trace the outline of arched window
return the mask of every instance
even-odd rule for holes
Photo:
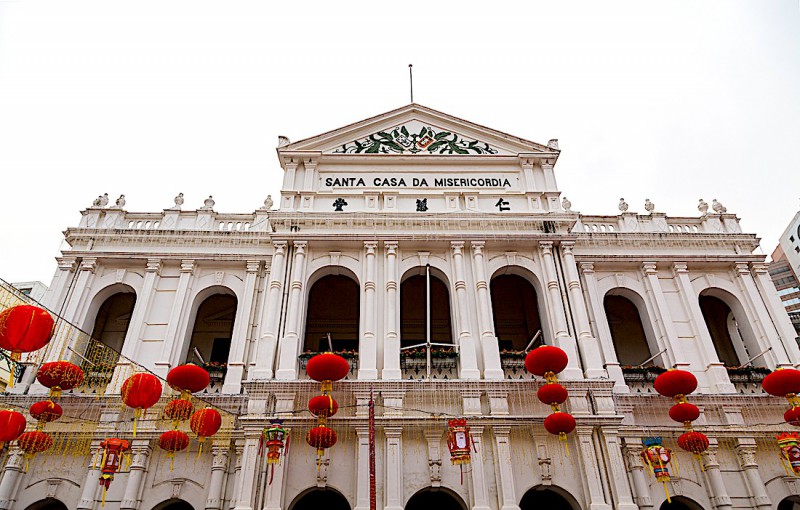
[[[442,510],[467,510],[465,503],[456,493],[444,488],[438,488],[435,490],[429,487],[421,490],[414,494],[408,501],[405,506],[405,510],[427,510],[431,509]]]
[[[664,501],[658,510],[705,510],[701,506],[694,501],[688,498],[681,496],[675,496],[671,498],[671,502]]]
[[[218,293],[210,295],[201,302],[197,310],[186,357],[186,361],[201,362],[197,357],[197,352],[206,363],[208,367],[224,371],[227,366],[237,306],[237,299],[234,295]]]
[[[737,323],[729,306],[719,298],[709,295],[700,295],[699,300],[700,307],[707,327],[719,359],[727,367],[737,367],[748,360],[747,353],[741,352],[745,356],[740,356],[740,351],[744,349]],[[737,352],[736,343],[741,346]],[[754,355],[759,353],[751,353]]]
[[[350,506],[346,498],[339,492],[331,488],[313,488],[303,493],[289,506],[289,510],[317,510],[323,508],[327,510],[350,510]]]
[[[153,506],[153,510],[194,510],[194,507],[185,501],[178,499],[170,499],[159,504],[154,507]]]
[[[544,486],[540,485],[527,491],[520,502],[520,510],[536,510],[540,509],[555,510],[580,510],[580,507],[573,497],[563,489],[553,486]]]
[[[110,380],[119,358],[129,327],[137,296],[131,287],[120,285],[115,292],[105,299],[99,307],[93,324],[91,338],[88,343],[81,363],[87,376],[85,385],[98,388],[107,384]]]
[[[495,334],[501,350],[524,350],[531,340],[542,328],[536,292],[532,284],[526,279],[520,276],[512,274],[505,274],[494,277],[491,281],[490,288]],[[537,344],[544,343],[541,335],[537,340]]]
[[[65,504],[58,500],[54,498],[47,498],[34,503],[26,508],[26,510],[67,510],[68,508]]]
[[[800,510],[800,497],[796,496],[790,496],[784,499],[777,505],[777,510]]]
[[[400,287],[401,303],[400,317],[401,325],[401,347],[409,346],[426,342],[426,277],[424,273],[411,275],[403,280]],[[438,277],[431,273],[430,280],[431,304],[431,341],[437,343],[453,343],[449,292],[444,282]]]
[[[358,283],[350,277],[343,275],[328,275],[321,278],[314,283],[309,292],[304,343],[303,351],[319,352],[328,350],[327,335],[330,332],[334,351],[346,350],[358,351],[359,338],[360,304],[360,291]]]
[[[641,364],[654,354],[650,348],[642,320],[637,307],[631,300],[623,296],[609,294],[604,297],[604,307],[618,362],[624,366],[637,366]],[[660,363],[660,358],[656,358],[653,363]]]

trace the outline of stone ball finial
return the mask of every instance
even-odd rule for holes
[[[697,207],[701,214],[701,216],[705,216],[709,207],[709,204],[701,198],[700,197]]]
[[[267,210],[271,210],[274,204],[273,200],[271,196],[272,195],[268,195],[264,202],[262,209]]]
[[[722,205],[717,199],[713,199],[712,202],[712,208],[715,212],[719,214],[723,214],[727,212],[727,208]]]
[[[179,193],[178,195],[174,197],[174,206],[169,209],[170,210],[180,210],[184,202],[184,198],[183,193]]]
[[[562,205],[563,209],[567,212],[571,212],[571,208],[572,204],[565,195],[562,199]]]
[[[629,207],[628,203],[626,202],[624,198],[620,198],[620,200],[618,206],[619,210],[624,213],[625,211],[626,213]]]
[[[649,213],[652,214],[654,210],[655,206],[653,202],[651,202],[649,198],[646,198],[644,205],[645,210]]]
[[[215,204],[215,201],[214,201],[212,196],[210,194],[209,197],[205,200],[204,201],[204,206],[200,209],[205,210],[212,210]]]

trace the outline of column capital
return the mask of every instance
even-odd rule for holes
[[[297,240],[293,241],[293,246],[294,246],[296,250],[296,254],[304,254],[307,247],[308,241],[302,240],[300,241]]]
[[[279,240],[277,241],[273,241],[272,244],[276,255],[277,254],[284,254],[287,246],[287,241],[285,240]]]
[[[395,255],[398,248],[398,241],[384,241],[384,246],[386,250],[387,254]]]
[[[83,258],[80,264],[80,271],[89,271],[93,273],[97,270],[97,258]]]
[[[768,264],[761,262],[751,262],[750,265],[751,270],[758,275],[763,275],[761,274],[768,275]]]
[[[755,456],[757,449],[755,445],[743,445],[739,444],[741,445],[736,446],[735,449],[738,459],[742,469],[755,468],[759,467],[756,461]]]
[[[750,268],[748,262],[735,262],[733,268],[734,273],[738,276],[750,275]]]
[[[572,251],[576,243],[572,240],[567,240],[569,241],[562,241],[560,242],[560,246],[564,249],[565,253],[572,253]]]
[[[186,273],[193,274],[196,268],[196,261],[192,259],[186,259],[181,260],[180,273]]]
[[[246,272],[249,273],[257,273],[259,270],[261,266],[261,261],[259,260],[247,260],[246,263]]]
[[[497,425],[492,427],[493,432],[496,437],[500,436],[505,437],[510,435],[511,426],[501,426]]]
[[[63,271],[67,271],[74,272],[77,267],[77,261],[75,257],[58,257],[57,259],[58,269]]]
[[[653,261],[646,261],[642,263],[641,270],[647,275],[657,275],[657,263]]]
[[[580,270],[584,274],[594,274],[594,262],[580,262],[579,265]]]
[[[383,429],[384,435],[388,438],[386,439],[393,438],[400,438],[402,434],[402,427],[384,427]]]
[[[553,241],[539,241],[539,247],[543,254],[551,254],[552,252],[553,245]]]
[[[483,254],[483,250],[485,247],[485,241],[472,241],[471,240],[470,245],[475,255],[481,255]]]
[[[677,276],[680,274],[688,274],[688,264],[685,262],[674,262],[672,265],[673,274]]]
[[[465,243],[464,241],[451,241],[451,248],[453,252],[453,254],[461,254],[464,247]]]
[[[157,258],[148,258],[146,262],[146,272],[151,273],[155,273],[159,276],[162,268],[162,263],[161,259]]]
[[[365,241],[364,244],[365,249],[368,255],[374,255],[378,244],[376,241]]]

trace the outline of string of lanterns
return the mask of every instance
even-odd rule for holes
[[[798,395],[800,391],[800,371],[790,368],[779,368],[765,377],[762,382],[762,387],[766,393],[774,396],[785,397],[791,406],[784,414],[785,423],[795,426],[800,426],[800,399]],[[781,462],[788,475],[800,476],[800,432],[782,432],[775,437],[780,451]]]
[[[338,404],[331,395],[333,381],[337,381],[345,378],[350,369],[349,363],[342,356],[327,352],[315,356],[308,360],[306,367],[306,371],[310,378],[320,383],[321,395],[311,398],[308,407],[310,412],[318,418],[318,425],[307,432],[306,442],[317,450],[317,466],[320,467],[325,450],[335,445],[337,441],[337,435],[335,431],[327,426],[327,420],[338,411]]]
[[[544,420],[544,428],[550,433],[558,436],[559,440],[563,441],[567,449],[567,435],[576,428],[576,421],[572,415],[561,411],[560,406],[568,399],[568,390],[558,382],[557,374],[563,371],[568,363],[568,355],[561,349],[554,346],[543,345],[529,352],[525,359],[525,368],[534,375],[545,378],[546,382],[537,392],[537,398],[543,403],[550,406],[553,412]]]

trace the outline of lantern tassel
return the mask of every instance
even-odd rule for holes
[[[137,434],[137,423],[138,419],[141,415],[141,408],[136,408],[134,413],[133,430],[133,438],[136,438]]]
[[[663,485],[666,497],[667,502],[671,504],[671,500],[670,495],[668,490],[666,481],[662,483],[664,484]]]
[[[202,438],[199,438],[199,447],[197,457],[199,459],[203,449],[204,442],[204,438],[200,437]]]
[[[101,507],[104,507],[106,498],[107,489],[104,484],[103,488],[101,502]]]
[[[273,480],[274,472],[274,464],[271,464],[270,467],[270,475],[268,485],[271,485]]]
[[[170,471],[173,471],[174,466],[174,462],[175,456],[174,452],[172,452],[169,454],[170,460]]]
[[[463,465],[459,464],[460,468],[460,482],[462,486],[463,484]]]

